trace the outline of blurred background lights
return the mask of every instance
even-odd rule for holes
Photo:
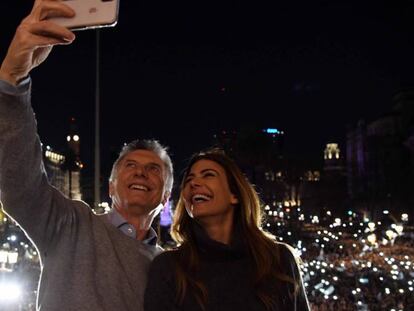
[[[0,302],[14,301],[20,298],[21,296],[21,291],[20,287],[16,284],[12,283],[0,283]]]

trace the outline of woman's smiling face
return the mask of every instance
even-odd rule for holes
[[[205,159],[201,159],[193,164],[184,182],[182,193],[187,211],[191,217],[201,220],[206,217],[230,217],[232,221],[234,210],[234,205],[238,203],[238,199],[230,190],[226,173],[222,166],[214,161]]]

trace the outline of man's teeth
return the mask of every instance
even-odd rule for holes
[[[206,195],[201,194],[197,194],[192,197],[192,202],[202,202],[209,201],[210,199],[210,197]]]
[[[133,185],[131,185],[130,188],[132,189],[139,190],[148,191],[148,188],[144,186],[135,184]]]

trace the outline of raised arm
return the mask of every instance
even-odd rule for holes
[[[34,3],[33,11],[20,24],[13,39],[0,69],[0,197],[4,210],[16,220],[30,236],[37,246],[44,249],[59,228],[62,212],[54,207],[64,205],[65,198],[49,185],[43,167],[41,146],[37,133],[36,123],[30,103],[30,83],[26,80],[20,83],[28,75],[31,70],[46,59],[53,45],[70,43],[74,39],[74,35],[66,29],[44,19],[51,16],[73,16],[73,11],[59,1],[45,0],[39,0]]]

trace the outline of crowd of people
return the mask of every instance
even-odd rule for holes
[[[286,222],[286,228],[279,226],[279,234],[295,246],[298,240],[302,241],[297,251],[301,252],[305,285],[312,310],[333,310],[337,311],[360,310],[414,310],[414,253],[411,229],[397,237],[393,242],[384,240],[370,244],[366,238],[371,232],[368,228],[368,222],[358,222],[357,226],[340,227],[315,225],[307,224],[305,231],[296,231],[294,235],[288,236],[286,232],[295,230]],[[377,235],[381,235],[380,229]]]
[[[343,232],[336,226],[315,225],[316,217],[306,226],[291,227],[304,219],[288,222],[274,217],[278,230],[272,233],[273,224],[268,223],[268,233],[262,227],[262,203],[254,188],[234,161],[221,150],[211,149],[194,154],[187,166],[181,184],[171,231],[177,246],[174,250],[162,252],[153,223],[172,193],[174,176],[173,165],[167,149],[156,140],[137,139],[124,146],[113,165],[108,185],[112,208],[106,214],[96,215],[87,203],[68,198],[51,185],[45,172],[35,116],[31,103],[31,70],[46,60],[53,46],[71,44],[76,36],[68,29],[47,19],[53,17],[69,18],[75,16],[75,11],[61,1],[35,0],[32,11],[19,25],[0,69],[0,184],[2,208],[15,219],[36,246],[41,265],[41,272],[37,296],[37,308],[44,310],[148,310],[223,310],[244,309],[265,311],[300,310],[408,310],[413,308],[412,281],[414,274],[412,240],[400,241],[401,227],[386,244],[366,242],[367,224],[354,218],[360,225],[349,224]],[[16,272],[30,275],[24,256],[16,267]],[[302,277],[299,262],[292,246],[302,255]],[[28,308],[34,308],[34,303],[27,303]]]

